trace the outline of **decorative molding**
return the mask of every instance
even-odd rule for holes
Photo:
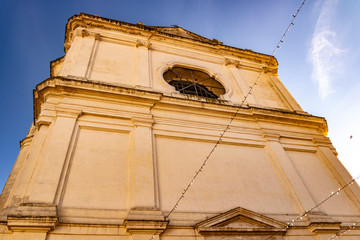
[[[150,118],[151,117],[147,118],[133,117],[132,120],[133,125],[136,127],[147,127],[151,128],[154,122],[154,119]]]
[[[187,46],[190,46],[194,48],[205,47],[220,55],[224,55],[234,56],[238,58],[245,59],[255,63],[266,64],[270,62],[270,66],[277,68],[277,60],[272,56],[255,52],[249,49],[242,49],[230,46],[224,45],[216,39],[211,40],[186,30],[185,31],[191,35],[195,35],[199,38],[188,38],[188,37],[164,32],[156,30],[156,27],[137,24],[133,24],[110,19],[104,18],[98,16],[81,13],[80,15],[75,15],[68,20],[66,27],[64,48],[66,53],[70,48],[72,39],[76,30],[81,29],[101,29],[125,33],[131,35],[147,37],[156,34],[161,40],[161,41],[170,39],[180,41],[185,44],[191,43]]]
[[[45,117],[41,117],[37,120],[39,121],[36,121],[36,126],[37,130],[39,130],[41,126],[45,125],[48,126],[53,122],[51,121]]]
[[[312,140],[314,144],[318,147],[326,147],[330,148],[330,149],[336,157],[337,155],[338,157],[338,152],[337,152],[335,147],[332,144],[329,138],[324,136],[321,138],[313,138]]]
[[[271,141],[280,142],[280,136],[281,138],[280,134],[276,133],[271,133],[263,132],[263,135],[262,135],[266,140],[267,141]]]
[[[83,38],[89,35],[88,31],[84,30],[82,30],[81,33],[81,35]]]
[[[142,47],[146,47],[147,49],[151,49],[151,43],[147,41],[146,42],[144,41],[136,40],[136,46],[137,48]]]
[[[54,230],[56,225],[57,225],[58,219],[57,217],[51,217],[33,216],[29,217],[17,216],[8,216],[7,221],[7,225],[9,229],[15,232],[17,231],[21,231],[21,232],[25,231],[44,232],[48,232]]]
[[[278,69],[276,68],[263,67],[263,69],[264,73],[268,74],[269,72],[269,74],[278,75]]]
[[[94,40],[99,40],[101,36],[100,33],[96,33],[88,30],[87,29],[79,28],[74,31],[74,36],[81,36],[82,38],[89,37],[93,37],[96,39]]]
[[[132,234],[154,234],[159,235],[166,230],[167,226],[169,222],[167,221],[144,220],[124,220],[124,225],[126,229],[126,231]]]
[[[10,230],[15,231],[48,232],[54,230],[58,222],[57,211],[56,206],[52,205],[45,205],[29,204],[21,206],[11,209],[7,212],[7,225]]]
[[[241,61],[231,59],[225,58],[224,65],[226,66],[230,66],[228,65],[232,66],[236,66],[235,67],[239,68],[243,65],[239,62]]]
[[[167,227],[169,221],[166,221],[161,211],[157,209],[146,209],[148,208],[142,209],[137,208],[130,210],[128,217],[124,222],[124,224],[126,231],[132,234],[154,234],[158,235],[162,233]]]
[[[287,224],[284,223],[263,215],[254,212],[240,207],[238,207],[229,211],[210,218],[198,223],[195,226],[199,233],[203,235],[219,235],[217,234],[226,235],[267,235],[276,233],[278,235],[285,235],[287,230],[286,229]]]
[[[95,33],[94,37],[96,41],[97,40],[100,40],[100,34],[99,33]]]
[[[65,108],[61,107],[56,107],[56,115],[59,117],[65,117],[72,118],[76,118],[76,119],[82,115],[82,111],[81,110]]]
[[[317,234],[333,234],[337,233],[340,229],[341,225],[341,222],[313,222],[315,223],[311,223],[308,228],[314,233]]]
[[[331,140],[330,142],[329,138],[325,137],[321,138],[313,138],[313,140],[312,140],[314,144],[318,146],[329,147],[331,144]]]
[[[220,110],[224,114],[231,114],[239,107],[226,101],[215,99],[211,99],[211,101],[199,101],[198,98],[183,98],[170,96],[166,96],[162,93],[137,89],[111,84],[92,81],[79,81],[67,78],[58,77],[54,78],[48,79],[37,85],[35,92],[39,97],[34,99],[34,110],[35,120],[38,116],[43,99],[43,92],[49,92],[50,90],[54,92],[61,90],[62,91],[75,91],[80,94],[82,90],[85,91],[100,92],[105,94],[108,93],[115,95],[123,96],[132,101],[137,101],[141,99],[142,103],[146,105],[152,106],[153,101],[158,101],[165,105],[172,106],[176,105],[180,107],[189,107],[193,109],[211,110]],[[281,109],[268,109],[253,107],[241,108],[238,113],[238,117],[244,117],[253,119],[259,121],[264,121],[279,124],[286,124],[298,126],[305,126],[315,129],[321,133],[327,132],[327,125],[325,119],[322,117],[313,116],[309,114],[303,114],[292,111],[288,111]]]
[[[252,71],[259,72],[263,71],[266,73],[270,73],[276,75],[277,75],[277,65],[274,65],[275,68],[269,68],[265,66],[266,64],[266,62],[258,61],[255,60],[257,59],[250,59],[239,57],[240,59],[249,60],[253,62],[251,63],[245,61],[241,62],[240,60],[225,58],[224,63],[225,66],[232,66],[234,67]],[[255,65],[254,63],[255,61]]]
[[[25,137],[24,139],[20,141],[20,147],[21,149],[25,147],[26,146],[30,145],[31,141],[32,143],[33,136],[28,136],[30,137]]]

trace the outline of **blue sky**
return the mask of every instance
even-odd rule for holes
[[[176,24],[186,29],[209,38],[216,38],[224,44],[268,54],[272,52],[302,1],[303,0],[259,0],[255,1],[235,0],[197,0],[187,1],[183,0],[133,1],[108,0],[66,1],[36,1],[0,0],[0,23],[1,39],[0,77],[1,85],[0,104],[1,108],[0,129],[0,189],[2,189],[17,157],[19,150],[19,141],[25,137],[33,119],[32,91],[37,84],[49,77],[49,62],[64,55],[63,46],[66,21],[73,15],[83,12],[132,23],[142,22],[147,25],[169,26]],[[360,175],[360,158],[359,154],[360,142],[360,81],[359,77],[360,65],[360,1],[356,0],[337,1],[333,0],[307,0],[294,25],[286,37],[284,43],[275,55],[279,63],[279,75],[281,80],[305,111],[313,115],[326,117],[329,125],[329,136],[338,152],[340,159],[354,177]]]

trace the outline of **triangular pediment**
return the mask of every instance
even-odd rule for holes
[[[186,38],[203,42],[212,43],[212,44],[216,43],[216,40],[212,40],[202,36],[194,33],[181,27],[177,26],[167,27],[149,26],[148,27],[155,29],[159,32],[172,35],[175,36]]]
[[[238,207],[226,212],[207,219],[195,225],[200,233],[205,235],[210,234],[232,234],[237,233],[242,234],[249,233],[254,234],[275,233],[284,234],[287,224],[281,222],[269,217],[259,214],[249,210]]]

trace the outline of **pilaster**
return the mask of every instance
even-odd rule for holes
[[[280,173],[281,180],[284,184],[291,195],[292,199],[295,204],[298,214],[301,214],[315,206],[316,204],[310,194],[301,178],[284,149],[280,143],[280,135],[275,133],[267,132],[263,132],[263,136],[267,142],[265,148],[274,162],[278,169]]]
[[[167,221],[149,220],[144,221],[142,220],[125,220],[124,224],[126,228],[126,231],[130,233],[131,235],[131,239],[134,240],[150,240],[148,239],[156,240],[160,240],[159,235],[165,231],[167,227],[168,223]]]
[[[61,76],[74,78],[79,79],[84,79],[86,80],[89,75],[89,69],[93,59],[96,48],[96,42],[100,39],[100,35],[88,31],[82,28],[79,28],[74,31],[74,38],[73,42],[71,46],[72,51],[70,51],[66,54],[63,66],[64,66],[60,74]]]
[[[13,231],[12,239],[17,239],[21,240],[25,239],[36,240],[45,240],[47,233],[55,229],[58,220],[55,206],[47,205],[24,205],[16,208],[8,212],[7,221],[7,225],[9,230]]]
[[[62,172],[63,166],[68,152],[68,148],[71,140],[77,119],[81,113],[80,111],[56,108],[57,116],[52,129],[47,149],[37,178],[30,194],[28,202],[33,203],[40,203],[53,204]]]
[[[21,143],[21,149],[19,155],[18,160],[22,160],[19,163],[19,167],[21,167],[21,171],[19,168],[19,174],[17,174],[17,178],[12,191],[10,193],[5,206],[14,206],[18,205],[26,200],[26,190],[31,184],[31,178],[35,171],[34,170],[37,165],[39,161],[39,157],[47,135],[48,131],[48,125],[43,125],[43,126],[34,131],[34,135],[26,137]],[[30,143],[31,141],[31,146],[29,149]]]
[[[125,230],[131,234],[131,240],[147,240],[151,239],[155,240],[159,239],[159,235],[166,230],[168,223],[165,219],[160,210],[154,209],[134,209],[129,212],[128,218],[124,222]]]
[[[143,118],[133,117],[132,120],[134,127],[133,134],[134,150],[133,154],[132,173],[132,187],[133,197],[131,207],[134,208],[141,208],[154,209],[156,205],[154,169],[153,150],[153,146],[152,127],[154,121],[151,117],[147,118]]]
[[[241,92],[240,97],[241,101],[249,92],[250,88],[248,84],[239,71],[239,69],[241,65],[239,61],[227,59],[225,61],[225,65],[229,70],[231,74],[231,78],[234,82]],[[257,103],[253,95],[249,94],[246,99],[245,102],[249,105],[257,105]]]
[[[290,106],[294,111],[299,112],[303,112],[302,108],[300,106],[292,96],[286,88],[282,83],[277,76],[277,71],[275,76],[274,74],[266,74],[266,75],[271,82],[273,83],[276,88],[276,89],[273,90],[279,93],[282,97],[286,104]]]
[[[337,222],[332,220],[329,216],[320,214],[321,215],[311,214],[308,216],[311,223],[308,227],[309,230],[320,240],[329,240],[333,236],[339,231],[341,226],[341,222]]]
[[[137,40],[136,45],[137,52],[138,56],[137,67],[138,65],[138,79],[136,85],[142,87],[151,87],[150,77],[150,58],[151,46],[150,42]]]
[[[338,182],[340,186],[344,186],[350,182],[353,178],[336,156],[337,154],[330,141],[326,136],[321,138],[314,138],[313,143],[317,146],[319,154],[324,161],[327,166],[332,174]],[[359,213],[360,211],[360,190],[356,184],[351,184],[343,190],[347,196],[356,207]]]
[[[18,185],[19,180],[21,179],[23,174],[22,174],[24,170],[24,165],[26,165],[26,161],[29,150],[29,147],[33,138],[33,136],[27,136],[26,138],[21,141],[20,146],[21,144],[20,152],[17,159],[16,160],[14,166],[8,179],[0,196],[0,210],[8,206],[13,196],[13,193]]]

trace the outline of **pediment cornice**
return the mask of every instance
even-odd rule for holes
[[[249,234],[256,235],[271,234],[282,235],[286,233],[287,226],[288,225],[284,223],[258,213],[239,207],[231,210],[202,221],[195,225],[195,228],[203,235],[211,235],[218,234],[225,235],[229,234],[233,235],[240,234]]]

